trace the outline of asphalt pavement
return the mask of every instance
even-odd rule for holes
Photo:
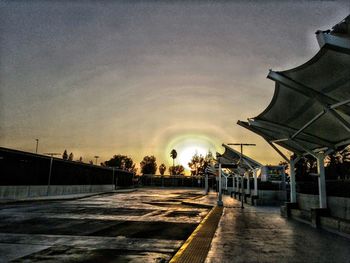
[[[168,262],[211,209],[210,207],[187,204],[183,204],[183,201],[190,201],[197,197],[203,196],[201,191],[174,189],[142,189],[135,192],[125,193],[112,193],[82,198],[74,200],[34,200],[30,202],[9,203],[0,205],[0,262],[104,262]]]
[[[113,193],[91,196],[79,196],[79,199],[69,200],[35,200],[24,202],[1,204],[0,209],[0,262],[159,262],[192,262],[220,263],[239,262],[322,262],[326,263],[337,262],[350,262],[350,240],[324,230],[314,228],[303,223],[281,217],[279,207],[255,207],[247,205],[242,210],[238,201],[228,196],[223,197],[224,207],[211,209],[216,205],[217,195],[213,192],[206,196],[200,190],[184,189],[144,188],[133,192]]]

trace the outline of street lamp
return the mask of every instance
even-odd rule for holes
[[[36,155],[38,153],[38,149],[39,139],[35,139],[36,141]]]
[[[226,145],[240,146],[240,158],[239,162],[240,166],[242,164],[243,154],[243,146],[256,146],[256,144],[242,143],[229,143]],[[244,202],[243,202],[245,195],[244,182],[244,178],[245,177],[241,176],[241,187],[242,191],[241,200],[241,209],[245,208],[244,207]],[[249,181],[249,177],[248,175],[248,179]]]
[[[95,165],[97,165],[97,161],[99,157],[99,156],[98,157],[97,155],[93,157],[96,159]]]

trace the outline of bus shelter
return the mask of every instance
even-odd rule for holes
[[[238,192],[242,194],[243,192],[249,195],[257,196],[258,192],[257,171],[263,166],[259,162],[245,155],[225,144],[222,144],[225,150],[223,154],[217,153],[219,163],[221,163],[222,168],[226,168],[228,164],[234,164],[234,166],[224,169],[222,173],[224,189],[228,191],[228,180],[231,179],[232,181],[232,187],[231,192]],[[245,178],[247,181],[247,188],[244,192],[243,181]],[[249,178],[253,176],[254,180],[253,187],[251,187]]]
[[[295,164],[302,156],[310,155],[317,159],[319,202],[319,208],[327,208],[327,203],[324,162],[325,156],[350,144],[350,15],[330,30],[315,32],[320,48],[316,55],[304,64],[295,68],[283,71],[270,71],[267,77],[275,82],[275,91],[272,100],[267,108],[259,115],[246,121],[238,121],[239,125],[263,137],[284,159],[290,163],[290,183],[291,187],[290,198],[292,203],[296,203]],[[287,158],[276,146],[276,144],[294,153],[294,158]]]

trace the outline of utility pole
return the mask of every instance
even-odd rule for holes
[[[256,144],[242,143],[228,143],[227,145],[241,146],[240,147],[240,157],[239,164],[242,165],[243,159],[243,146],[256,146]],[[241,198],[241,209],[245,208],[244,207],[244,199],[245,195],[244,182],[244,175],[241,175],[241,187],[242,191]],[[248,175],[248,179],[249,181],[249,177]]]
[[[38,149],[39,139],[35,139],[36,141],[36,155],[38,153]]]

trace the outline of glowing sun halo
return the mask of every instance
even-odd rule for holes
[[[179,158],[178,159],[179,164],[183,165],[185,168],[186,169],[190,169],[188,165],[193,156],[194,155],[196,154],[205,156],[207,154],[208,150],[200,146],[185,146],[184,148],[180,149],[179,148],[178,154]]]
[[[188,165],[194,154],[198,154],[204,156],[210,151],[215,154],[216,150],[215,143],[209,138],[205,136],[196,134],[187,134],[174,138],[167,146],[167,152],[169,160],[172,166],[172,160],[169,155],[171,150],[174,149],[177,151],[177,157],[175,160],[175,164],[183,165],[188,172],[190,169]]]

